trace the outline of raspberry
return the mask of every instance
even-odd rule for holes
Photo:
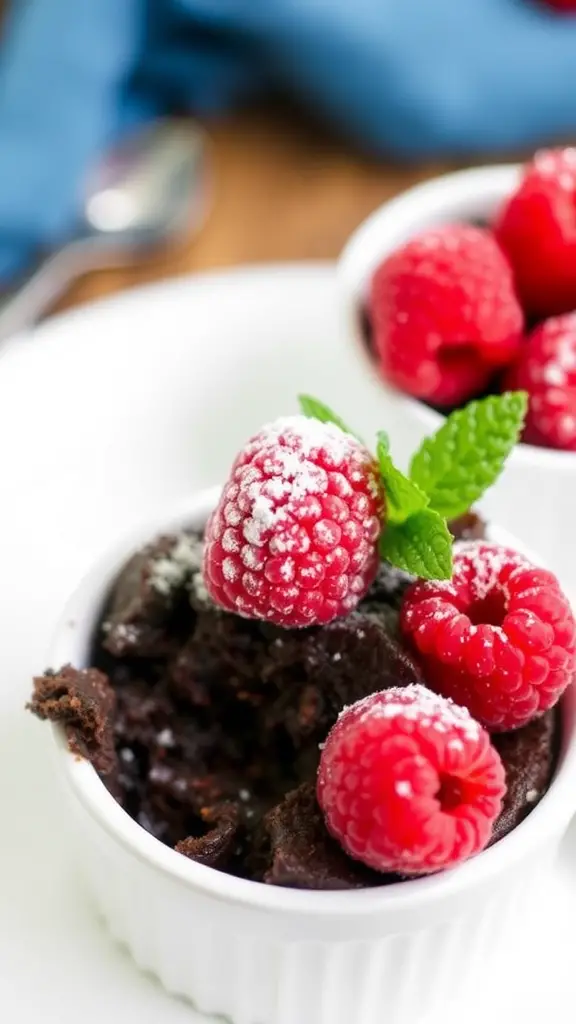
[[[542,0],[546,5],[562,12],[576,12],[576,0]]]
[[[399,389],[439,406],[458,404],[483,391],[497,368],[507,365],[517,353],[523,328],[523,315],[514,293],[511,268],[489,232],[469,225],[446,225],[427,231],[405,244],[380,265],[372,279],[370,307],[375,342],[384,375]]]
[[[483,849],[490,839],[493,824],[500,813],[505,787],[503,765],[487,734],[467,711],[419,685],[392,688],[369,696],[344,711],[328,737],[322,753],[316,792],[328,829],[350,856],[381,872],[424,874],[451,867]]]
[[[224,608],[246,617],[266,620],[281,626],[299,627],[325,623],[352,610],[368,590],[379,565],[378,542],[384,508],[384,495],[375,459],[359,441],[336,426],[301,416],[276,420],[253,437],[237,457],[220,500],[206,528],[203,570],[206,586],[213,599]]]
[[[401,628],[418,653],[427,684],[435,691],[451,698],[467,708],[474,718],[493,731],[511,730],[524,725],[554,705],[573,678],[575,669],[576,629],[570,606],[553,574],[536,567],[518,553],[488,542],[469,542],[454,546],[453,578],[447,582],[415,582],[406,591],[401,612]]]
[[[576,307],[576,147],[567,149],[541,151],[527,167],[520,185],[502,209],[495,226],[496,237],[509,258],[514,271],[516,288],[525,310],[536,318],[568,312]]]
[[[505,379],[505,388],[526,390],[529,395],[529,406],[522,439],[528,443],[576,451],[576,314],[566,314],[546,321],[532,332]]]

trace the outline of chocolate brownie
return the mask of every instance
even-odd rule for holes
[[[40,719],[61,722],[65,729],[70,749],[79,756],[89,758],[101,775],[110,775],[116,770],[117,762],[113,739],[113,727],[115,703],[115,694],[106,676],[95,669],[77,670],[68,665],[57,672],[48,671],[43,676],[35,678],[32,699],[26,706]]]
[[[556,754],[559,744],[559,715],[554,709],[522,728],[513,732],[493,735],[492,740],[505,766],[507,790],[504,800],[502,811],[494,826],[493,842],[507,834],[526,816],[543,795],[549,784],[553,772]]]
[[[328,834],[316,799],[314,784],[305,783],[296,790],[288,794],[281,803],[268,812],[263,821],[264,849],[268,864],[262,877],[266,883],[297,888],[338,890],[381,885],[388,879],[347,856],[337,842]]]
[[[161,656],[172,646],[175,614],[192,573],[199,570],[202,554],[201,539],[193,534],[183,533],[176,536],[161,536],[132,557],[125,566],[116,582],[109,605],[106,620],[102,623],[103,647],[114,655]],[[170,621],[172,629],[165,628]]]
[[[36,680],[31,710],[40,717],[64,721],[72,748],[90,759],[114,795],[139,824],[184,855],[206,865],[269,884],[318,889],[343,889],[386,884],[397,877],[380,875],[351,860],[328,834],[315,798],[314,782],[322,743],[342,708],[379,689],[423,681],[421,670],[398,636],[398,613],[402,596],[411,578],[383,564],[372,587],[354,612],[321,628],[284,629],[232,615],[216,607],[205,592],[200,572],[202,539],[195,533],[160,537],[130,559],[112,589],[92,653],[94,669],[79,671],[69,668]],[[508,789],[504,807],[494,829],[493,842],[502,837],[529,813],[551,780],[557,744],[557,712],[551,712],[523,729],[493,737],[506,768]],[[450,525],[458,540],[482,537],[485,524],[472,513]]]

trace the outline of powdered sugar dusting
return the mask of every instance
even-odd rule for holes
[[[561,366],[552,362],[545,365],[542,372],[542,378],[545,383],[552,386],[562,387],[566,382],[566,374]]]
[[[273,504],[271,499],[262,495],[257,489],[252,512],[253,517],[265,528],[272,526],[275,520],[275,514]],[[282,490],[282,481],[277,480],[271,481],[275,485],[280,485],[280,490]],[[278,486],[274,489],[278,490]]]
[[[455,571],[455,577],[460,575],[465,579],[468,575],[473,598],[478,601],[482,601],[495,587],[499,587],[506,594],[506,587],[501,584],[501,575],[504,569],[509,565],[512,559],[517,566],[526,566],[530,564],[524,556],[517,552],[496,544],[492,544],[485,541],[464,541],[455,543],[453,547]]]
[[[328,450],[335,465],[340,464],[353,448],[357,447],[358,443],[353,436],[347,433],[334,423],[323,423],[316,419],[298,415],[294,416],[281,417],[264,427],[258,436],[260,442],[264,441],[265,445],[275,447],[283,435],[290,434],[296,436],[301,443],[301,452],[306,459],[314,452],[321,448]]]
[[[281,418],[258,431],[238,454],[220,500],[208,524],[206,535],[205,572],[209,591],[219,605],[247,617],[267,619],[281,625],[307,626],[353,609],[373,578],[377,565],[377,542],[384,496],[376,461],[363,444],[338,426],[302,416]]]
[[[467,709],[456,704],[452,700],[442,697],[420,684],[413,684],[400,688],[393,688],[383,692],[379,701],[374,701],[374,695],[370,695],[351,707],[356,715],[391,719],[402,717],[410,721],[418,722],[425,727],[432,728],[438,732],[446,732],[457,729],[464,739],[477,740],[481,734],[481,727],[472,717]],[[345,708],[341,713],[340,718],[351,709]]]
[[[409,781],[405,780],[399,780],[395,782],[394,788],[397,795],[401,797],[408,798],[412,797],[414,793],[412,785]]]
[[[201,571],[198,571],[193,574],[190,589],[195,601],[195,603],[203,606],[211,604],[211,599],[205,584]]]
[[[173,547],[164,555],[154,560],[151,564],[148,577],[150,586],[159,593],[166,596],[183,585],[189,576],[200,569],[202,558],[202,545],[197,537],[183,533],[176,538]]]
[[[133,646],[139,641],[140,635],[140,631],[138,627],[132,624],[120,623],[113,623],[109,621],[105,621],[101,626],[103,634],[113,634],[115,643],[119,644],[123,644],[127,646]]]
[[[229,556],[222,561],[222,570],[226,581],[233,582],[237,579],[239,572],[239,568],[237,562]]]

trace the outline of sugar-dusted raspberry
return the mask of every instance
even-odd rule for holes
[[[504,768],[487,734],[465,709],[417,684],[403,688],[392,688],[370,696],[345,710],[329,735],[322,753],[316,792],[328,829],[350,856],[379,871],[412,874],[429,873],[455,865],[483,849],[490,839],[492,827],[501,809],[505,789]]]
[[[455,545],[452,581],[445,582],[416,582],[406,591],[401,613],[401,629],[417,651],[427,684],[434,690],[467,707],[474,718],[493,731],[506,731],[522,726],[554,705],[575,675],[576,632],[574,618],[568,601],[552,573],[536,567],[520,554],[497,545],[481,541]]]
[[[372,280],[369,305],[375,345],[384,375],[399,389],[440,406],[458,404],[482,392],[497,369],[507,365],[518,351],[523,327],[523,315],[513,289],[512,270],[490,232],[469,225],[455,224],[427,230],[407,243],[380,264]]]
[[[576,313],[551,318],[540,325],[531,333],[505,378],[504,386],[513,390],[525,390],[529,396],[529,405],[523,435],[524,442],[576,452]]]
[[[206,586],[213,599],[225,609],[247,617],[267,620],[281,626],[299,627],[325,623],[352,610],[370,586],[378,567],[378,543],[384,511],[384,496],[377,465],[369,451],[358,440],[337,426],[300,416],[277,420],[257,433],[237,456],[219,502],[207,525],[203,569]]]
[[[504,206],[497,219],[494,230],[498,241],[510,260],[514,273],[516,289],[525,310],[534,317],[544,317],[569,312],[576,306],[576,148],[540,151],[527,166],[519,186]]]

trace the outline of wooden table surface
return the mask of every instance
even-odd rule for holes
[[[257,262],[336,257],[350,232],[370,211],[387,198],[418,181],[447,169],[447,165],[402,167],[369,159],[343,142],[335,140],[293,113],[278,111],[241,113],[209,128],[212,197],[209,212],[202,229],[179,246],[131,267],[88,275],[76,284],[57,308],[64,308],[138,284],[190,271]]]

